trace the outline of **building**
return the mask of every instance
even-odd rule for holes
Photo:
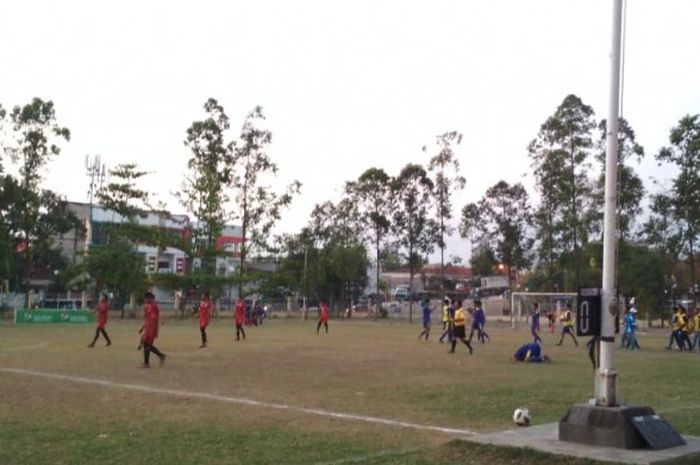
[[[89,247],[98,247],[106,238],[106,224],[125,223],[126,219],[117,213],[101,206],[75,202],[69,202],[69,208],[85,226],[83,230],[74,230],[56,239],[63,254],[73,264],[80,263]],[[187,266],[187,258],[184,251],[173,247],[160,248],[139,242],[136,246],[136,251],[144,256],[145,272],[149,274],[162,273],[171,273],[184,274]],[[217,275],[233,277],[237,273],[241,248],[243,240],[241,227],[227,225],[215,242],[216,248],[230,253],[230,255],[217,258],[215,268]],[[171,232],[189,238],[192,230],[196,228],[196,223],[192,223],[187,215],[168,215],[155,211],[149,211],[136,218],[138,225],[165,228]],[[175,297],[173,290],[156,288],[152,290],[159,302],[173,302]],[[226,296],[236,296],[236,290],[231,282],[223,291]],[[194,259],[191,266],[196,268],[202,264]]]

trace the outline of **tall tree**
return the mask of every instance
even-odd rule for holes
[[[317,297],[329,300],[335,308],[339,302],[346,306],[351,299],[359,297],[367,282],[367,271],[369,263],[367,257],[367,251],[363,244],[363,237],[358,233],[357,212],[357,206],[351,199],[347,198],[335,204],[328,202],[316,205],[312,213],[308,229],[313,243],[317,249],[316,260],[312,265],[316,279],[312,286]]]
[[[282,209],[289,205],[296,194],[300,191],[301,183],[295,181],[281,194],[274,192],[270,186],[263,184],[268,178],[277,174],[278,168],[266,151],[272,139],[272,133],[268,130],[260,127],[265,118],[261,107],[257,106],[248,114],[241,129],[238,143],[232,148],[232,161],[233,169],[228,180],[228,185],[232,191],[232,198],[237,208],[237,217],[241,223],[243,241],[240,252],[239,281],[239,296],[242,292],[243,278],[248,254],[257,249],[266,250],[270,233],[273,227],[281,217]]]
[[[673,257],[677,260],[680,257],[683,246],[682,235],[680,231],[679,225],[673,215],[674,205],[674,199],[669,195],[662,193],[651,195],[649,208],[650,214],[642,227],[642,236],[645,242],[649,244],[659,251]]]
[[[529,265],[530,261],[528,254],[533,242],[530,235],[532,217],[528,194],[520,183],[511,185],[504,181],[500,181],[488,189],[478,204],[469,204],[464,207],[460,231],[477,231],[477,241],[486,246],[486,250],[493,250],[498,260],[505,265],[510,284],[512,277],[511,271],[516,271]]]
[[[413,291],[414,276],[417,268],[422,264],[422,258],[432,252],[436,239],[436,221],[429,216],[434,185],[423,167],[416,164],[407,164],[392,182],[393,191],[397,204],[394,214],[394,233],[400,246],[404,250],[409,266],[409,284],[411,295]],[[412,312],[413,298],[409,295],[409,321],[412,321]]]
[[[381,251],[391,229],[391,216],[393,201],[391,193],[391,179],[381,168],[369,168],[357,180],[346,184],[345,190],[357,207],[359,214],[359,223],[363,226],[359,229],[365,232],[367,240],[371,242],[375,249],[376,255],[376,285],[375,316],[379,314],[379,296],[381,257]]]
[[[466,183],[465,179],[460,173],[460,165],[454,151],[454,146],[461,144],[462,134],[456,131],[450,131],[437,136],[437,142],[438,152],[429,160],[428,171],[434,174],[434,195],[438,228],[437,244],[440,250],[441,262],[441,280],[444,281],[444,271],[445,267],[444,252],[446,246],[445,237],[453,233],[454,229],[449,222],[452,218],[452,203],[451,199],[455,192],[464,188]]]
[[[70,141],[70,131],[57,123],[53,102],[35,98],[27,105],[14,107],[10,114],[11,134],[10,141],[4,144],[4,150],[11,160],[19,163],[19,198],[21,207],[19,214],[19,241],[21,241],[22,270],[22,288],[28,290],[31,276],[34,266],[34,251],[33,243],[38,240],[37,234],[43,205],[40,185],[43,178],[43,169],[51,158],[60,154],[60,148],[57,144],[61,140]]]
[[[492,274],[494,267],[497,263],[496,253],[491,249],[489,243],[487,242],[478,244],[473,249],[470,260],[470,264],[472,268],[473,280],[476,286],[480,285],[480,278]]]
[[[4,135],[4,130],[6,114],[6,111],[0,102],[0,136]],[[3,156],[4,150],[0,150],[0,174],[4,173]],[[4,144],[0,144],[0,148],[3,148]],[[0,138],[0,141],[2,141],[2,138]]]
[[[158,245],[157,232],[153,227],[139,224],[139,218],[144,217],[149,206],[149,193],[138,186],[147,173],[139,170],[137,165],[132,163],[124,163],[109,170],[109,182],[96,193],[99,204],[107,210],[116,214],[114,221],[100,224],[102,241],[93,244],[83,265],[91,279],[94,296],[108,290],[114,294],[114,306],[120,309],[124,318],[124,304],[131,293],[139,293],[147,288],[147,279],[144,256],[136,250],[138,244]]]
[[[535,174],[536,183],[542,202],[536,216],[540,246],[550,269],[550,280],[554,281],[555,263],[560,257],[562,252],[571,251],[573,258],[573,287],[578,287],[581,263],[579,250],[587,241],[587,232],[590,228],[581,215],[591,201],[592,184],[587,175],[589,167],[588,159],[593,145],[592,134],[595,124],[593,109],[582,102],[580,98],[574,95],[568,95],[552,115],[543,123],[537,136],[530,144],[528,148]],[[557,243],[562,244],[566,250],[557,250]]]
[[[677,126],[671,129],[669,138],[671,145],[661,149],[656,156],[657,161],[671,163],[678,169],[678,174],[672,183],[672,189],[668,196],[671,216],[678,227],[676,238],[682,253],[687,254],[690,270],[690,284],[693,288],[692,292],[695,306],[697,303],[697,292],[694,287],[697,283],[695,265],[695,251],[700,231],[700,115],[687,115],[680,120]]]
[[[194,257],[200,260],[203,274],[212,276],[216,275],[216,259],[218,255],[216,248],[216,240],[221,234],[227,218],[225,206],[228,199],[224,189],[232,172],[233,154],[233,143],[225,140],[227,131],[230,127],[229,119],[221,105],[214,99],[210,98],[203,106],[207,116],[204,120],[195,120],[187,130],[184,143],[193,153],[187,164],[188,170],[182,183],[182,190],[176,194],[181,204],[195,219],[195,223],[191,225],[194,244],[190,251],[190,262],[194,263]],[[192,264],[188,268],[192,271]]]

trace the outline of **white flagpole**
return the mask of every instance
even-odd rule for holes
[[[617,406],[616,392],[617,388],[617,373],[614,363],[614,313],[611,309],[617,309],[615,298],[615,255],[617,239],[616,222],[618,151],[618,137],[620,89],[621,24],[622,20],[622,0],[613,0],[613,13],[611,54],[609,109],[607,123],[607,144],[605,174],[605,193],[602,292],[602,304],[600,348],[600,364],[595,374],[595,401],[598,406]]]

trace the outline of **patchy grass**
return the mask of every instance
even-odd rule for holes
[[[566,341],[564,347],[554,347],[559,334],[544,333],[544,351],[554,359],[552,364],[518,364],[508,361],[516,346],[530,338],[525,328],[516,331],[489,322],[492,343],[476,344],[473,357],[459,346],[456,354],[447,354],[447,344],[437,344],[437,330],[427,343],[418,340],[419,326],[400,322],[330,321],[330,334],[315,334],[315,321],[273,320],[258,328],[249,328],[246,342],[236,342],[233,323],[221,318],[208,329],[210,348],[199,350],[199,330],[193,321],[167,320],[156,345],[169,356],[165,366],[141,371],[137,321],[110,321],[107,329],[115,344],[86,349],[95,328],[81,325],[19,325],[0,323],[0,368],[19,368],[115,382],[240,398],[482,432],[510,428],[513,408],[527,405],[536,424],[558,421],[572,403],[585,400],[592,395],[592,371],[585,349]],[[500,448],[450,441],[451,435],[341,419],[331,419],[293,411],[135,391],[127,389],[0,373],[0,464],[161,463],[203,464],[236,463],[342,463],[395,464],[452,463],[557,463],[555,459],[529,450]],[[638,336],[643,352],[617,352],[621,399],[652,406],[684,434],[700,434],[700,409],[695,388],[700,380],[700,355],[665,351],[666,330]],[[566,460],[570,465],[589,464],[594,462]]]

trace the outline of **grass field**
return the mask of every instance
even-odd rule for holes
[[[85,348],[95,329],[87,325],[13,325],[6,321],[0,324],[0,464],[346,464],[404,464],[481,463],[556,464],[558,458],[523,450],[496,448],[456,441],[471,432],[495,431],[512,427],[511,414],[516,406],[528,406],[536,424],[558,421],[570,404],[588,399],[592,393],[593,376],[586,350],[566,340],[563,347],[554,347],[558,334],[544,333],[544,352],[552,357],[553,364],[518,364],[508,361],[517,345],[530,339],[526,329],[514,330],[489,322],[490,343],[476,345],[473,357],[460,345],[456,354],[447,354],[447,344],[438,344],[434,333],[428,343],[418,340],[419,325],[400,322],[330,321],[330,334],[315,334],[315,321],[274,319],[249,330],[246,342],[235,342],[233,323],[228,319],[215,320],[209,329],[209,349],[199,350],[199,331],[194,321],[166,321],[156,345],[169,356],[165,365],[140,370],[141,354],[136,350],[140,321],[110,321],[107,328],[114,342],[108,349],[101,340],[94,349]],[[643,352],[618,352],[619,396],[624,401],[652,406],[684,434],[700,435],[700,403],[697,392],[700,381],[700,355],[665,351],[666,331],[638,335]],[[565,460],[569,465],[594,463],[587,461]]]

